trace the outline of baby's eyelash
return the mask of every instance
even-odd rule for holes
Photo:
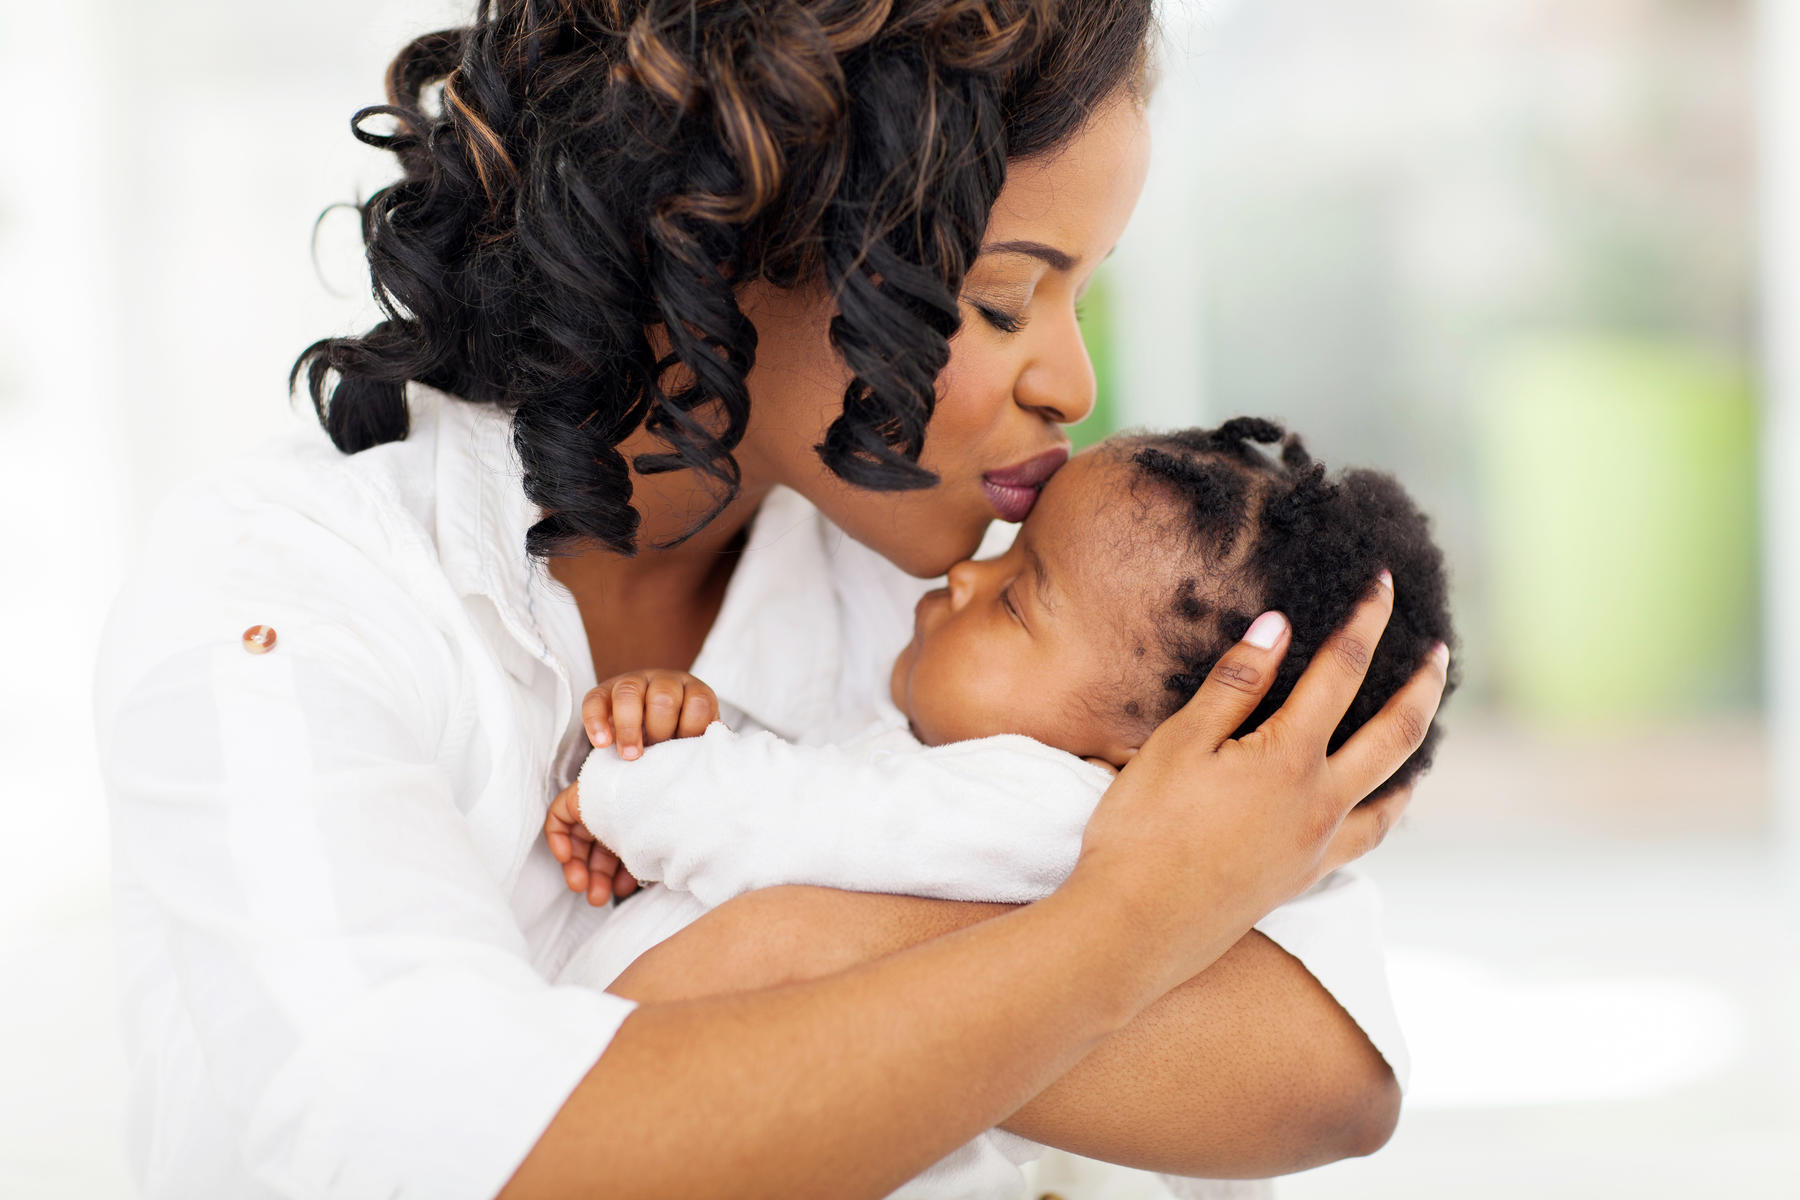
[[[1000,594],[1000,598],[1007,611],[1023,625],[1022,616],[1012,596],[1012,585],[1008,584]]]

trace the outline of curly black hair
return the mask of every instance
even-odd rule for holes
[[[717,502],[689,535],[727,504],[740,486],[734,451],[747,427],[757,332],[737,303],[741,286],[825,284],[837,303],[829,338],[853,376],[818,454],[836,475],[862,488],[898,490],[936,483],[917,463],[959,315],[957,298],[1011,161],[1039,156],[1065,145],[1111,97],[1143,88],[1152,0],[482,0],[470,25],[417,38],[390,65],[386,102],[355,114],[354,135],[397,156],[403,176],[360,208],[374,291],[385,319],[361,336],[321,339],[294,364],[332,441],[347,454],[408,436],[404,386],[411,380],[512,411],[526,493],[546,514],[528,533],[527,550],[538,557],[596,544],[634,554],[640,527],[621,441],[643,427],[667,448],[629,463],[640,474],[692,469]]]
[[[1149,708],[1158,722],[1192,697],[1221,655],[1244,636],[1257,613],[1280,610],[1291,624],[1291,644],[1272,686],[1238,734],[1255,729],[1283,703],[1312,657],[1375,585],[1380,569],[1389,569],[1395,584],[1395,609],[1370,659],[1365,680],[1328,744],[1335,751],[1408,681],[1438,641],[1455,647],[1444,556],[1432,539],[1429,521],[1392,476],[1372,470],[1348,470],[1330,476],[1298,439],[1273,421],[1241,416],[1212,429],[1124,437],[1117,448],[1135,471],[1134,490],[1150,489],[1153,501],[1176,510],[1175,528],[1189,540],[1183,558],[1199,568],[1182,576],[1159,624],[1164,638],[1161,694]],[[1421,745],[1376,794],[1410,782],[1429,767],[1441,732],[1434,720]],[[1454,659],[1445,696],[1458,682]]]

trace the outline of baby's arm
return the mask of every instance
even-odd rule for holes
[[[780,884],[803,884],[961,900],[1028,902],[1060,885],[1078,855],[1085,823],[1110,779],[1110,772],[1022,737],[989,738],[928,749],[861,754],[834,747],[797,746],[765,732],[742,736],[715,725],[700,738],[663,744],[631,764],[604,750],[591,754],[580,778],[581,814],[595,838],[615,851],[634,875],[688,891],[711,906],[744,892]]]

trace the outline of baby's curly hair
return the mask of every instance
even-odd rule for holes
[[[1390,570],[1395,586],[1395,610],[1369,662],[1366,679],[1328,743],[1333,752],[1380,710],[1422,664],[1437,641],[1455,647],[1444,558],[1431,536],[1430,523],[1392,476],[1371,470],[1346,470],[1330,476],[1295,437],[1273,421],[1241,416],[1218,427],[1120,438],[1117,450],[1134,469],[1133,491],[1163,511],[1174,510],[1176,527],[1188,540],[1186,559],[1200,568],[1183,576],[1159,623],[1163,636],[1162,692],[1150,715],[1159,722],[1191,698],[1222,654],[1243,637],[1257,613],[1278,609],[1291,622],[1291,644],[1268,694],[1238,733],[1256,728],[1283,703],[1309,661],[1374,586],[1381,568]],[[1407,783],[1429,767],[1440,733],[1435,721],[1421,745],[1375,795]],[[1458,683],[1454,661],[1446,697]]]
[[[354,135],[397,156],[403,177],[361,206],[363,235],[382,322],[360,336],[321,339],[294,364],[332,441],[346,454],[407,437],[409,380],[511,410],[527,495],[546,515],[528,532],[527,549],[539,557],[595,544],[634,554],[639,530],[628,466],[643,474],[692,469],[716,500],[691,535],[736,496],[757,336],[737,297],[744,284],[825,285],[838,306],[828,336],[853,376],[818,454],[846,482],[880,491],[926,487],[937,481],[917,464],[959,316],[958,295],[1011,162],[1063,147],[1111,97],[1143,90],[1152,0],[480,0],[472,24],[419,37],[389,67],[386,102],[355,114]],[[618,444],[643,427],[665,447],[627,463]]]

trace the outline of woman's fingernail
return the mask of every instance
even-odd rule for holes
[[[1393,579],[1390,571],[1384,568],[1378,573],[1378,582],[1383,586],[1391,590],[1393,587]]]
[[[1244,636],[1244,641],[1253,646],[1262,649],[1270,649],[1279,641],[1287,626],[1285,618],[1279,612],[1266,612],[1259,616],[1251,625]]]
[[[1434,646],[1432,650],[1432,656],[1441,667],[1447,668],[1450,660],[1450,652],[1446,643],[1439,641]]]

